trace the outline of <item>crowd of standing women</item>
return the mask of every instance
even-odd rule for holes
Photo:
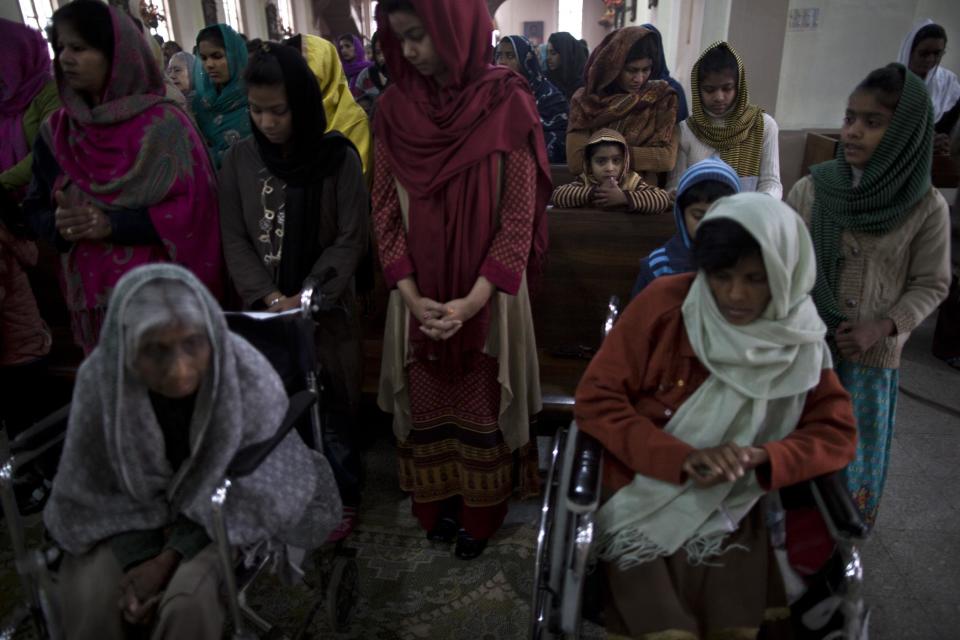
[[[491,20],[482,0],[380,0],[371,51],[354,35],[331,41],[302,33],[282,43],[251,41],[222,23],[201,30],[192,51],[164,56],[136,20],[97,0],[76,0],[55,12],[49,32],[54,62],[39,31],[0,21],[3,57],[0,166],[3,203],[0,231],[0,367],[4,420],[13,435],[29,421],[14,408],[38,402],[51,341],[26,275],[37,259],[37,243],[57,255],[62,297],[76,343],[89,358],[76,383],[89,390],[93,374],[116,383],[109,393],[130,400],[116,366],[140,376],[150,390],[137,410],[155,414],[168,469],[163,475],[175,484],[207,440],[183,437],[207,387],[150,380],[140,356],[169,364],[213,346],[223,372],[241,367],[222,393],[245,403],[274,392],[274,379],[243,378],[244,349],[223,340],[212,307],[281,312],[296,308],[305,282],[313,280],[338,307],[319,322],[314,341],[322,367],[327,455],[344,509],[334,537],[350,533],[361,500],[357,445],[362,360],[358,305],[362,275],[374,243],[389,294],[377,404],[393,416],[400,484],[430,541],[453,544],[460,558],[478,557],[504,520],[510,496],[536,494],[540,480],[531,425],[542,405],[530,299],[546,259],[552,164],[566,164],[577,180],[553,193],[554,204],[676,215],[679,236],[648,259],[644,283],[607,348],[599,352],[578,389],[577,419],[611,451],[606,484],[632,510],[639,495],[666,504],[678,497],[664,486],[736,487],[710,496],[739,507],[736,537],[754,544],[763,526],[750,508],[761,492],[846,466],[849,490],[872,524],[884,485],[894,423],[900,353],[911,331],[942,304],[935,353],[960,368],[956,273],[950,295],[948,206],[929,178],[933,153],[948,153],[960,106],[960,81],[938,63],[948,39],[940,26],[923,23],[905,38],[898,63],[877,69],[851,90],[837,155],[794,186],[782,205],[777,122],[750,100],[745,64],[729,42],[708,46],[692,69],[690,101],[668,70],[660,34],[652,24],[615,30],[594,48],[561,32],[539,49],[522,36],[507,35],[491,50]],[[89,444],[68,441],[63,467],[83,477],[55,481],[45,517],[59,543],[82,559],[94,543],[114,540],[114,573],[133,571],[175,549],[175,565],[203,555],[205,523],[187,507],[175,516],[191,520],[165,544],[123,537],[133,529],[171,525],[128,506],[139,473],[124,467],[115,481],[83,476]],[[719,530],[685,523],[665,506],[637,520],[602,510],[610,583],[619,589],[616,623],[624,634],[684,628],[712,615],[726,627],[754,627],[754,609],[662,616],[680,606],[631,602],[626,583],[666,581],[651,560],[706,559],[712,551],[683,543],[715,539]],[[192,312],[209,337],[175,336],[167,355],[138,328],[152,312],[140,292],[144,264],[176,263],[193,275],[157,268],[156,278],[197,298]],[[103,526],[68,521],[111,499],[124,506]],[[128,621],[138,621],[150,593],[132,587]],[[766,576],[767,565],[753,552],[740,568]],[[155,564],[150,585],[170,582],[171,566]],[[697,433],[708,416],[718,423],[716,441]],[[764,432],[765,411],[783,425]],[[756,468],[756,482],[733,484]],[[703,182],[723,183],[709,196]]]

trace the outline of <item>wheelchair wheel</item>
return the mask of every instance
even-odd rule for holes
[[[546,479],[538,532],[531,616],[531,639],[536,640],[543,640],[554,637],[550,630],[551,623],[550,616],[555,609],[556,592],[551,586],[551,573],[550,558],[552,531],[556,508],[555,501],[562,492],[560,488],[560,466],[558,462],[560,453],[564,448],[567,435],[567,428],[558,430],[554,438],[549,466]]]
[[[325,595],[326,613],[329,625],[336,632],[344,632],[348,630],[356,602],[358,598],[358,567],[355,559],[351,557],[338,557],[334,560]]]

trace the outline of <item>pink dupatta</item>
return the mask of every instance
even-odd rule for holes
[[[191,270],[219,299],[223,292],[221,248],[215,173],[203,142],[187,114],[166,96],[164,77],[143,34],[127,16],[109,7],[114,37],[114,53],[110,75],[100,104],[92,107],[63,80],[58,64],[56,70],[63,107],[52,115],[43,132],[63,172],[54,184],[54,190],[63,190],[72,204],[92,204],[106,211],[146,208],[162,243],[147,245],[116,245],[106,241],[79,241],[63,257],[64,294],[74,322],[75,335],[88,353],[96,344],[110,294],[117,281],[127,272],[145,263],[175,262]]]
[[[0,172],[6,171],[31,152],[23,127],[23,116],[36,96],[51,79],[51,63],[47,46],[40,32],[27,26],[0,18],[0,60],[4,61],[0,68]]]

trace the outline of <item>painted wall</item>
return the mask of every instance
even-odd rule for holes
[[[599,0],[584,0],[583,13],[582,30],[581,37],[586,40],[591,51],[593,50],[612,29],[602,26],[598,22],[604,12],[604,4]]]
[[[870,71],[896,59],[901,41],[916,20],[929,17],[944,26],[952,43],[960,41],[960,3],[955,0],[840,0],[828,2],[821,0],[790,0],[789,9],[818,7],[820,11],[819,28],[812,31],[786,31],[776,113],[781,128],[839,127],[849,91]],[[960,72],[960,47],[948,46],[943,62],[944,66]]]
[[[750,99],[776,117],[778,102],[778,88],[781,81],[781,66],[788,12],[789,0],[734,0],[731,5],[727,40],[740,55],[745,65]]]
[[[552,33],[556,31],[558,19],[557,0],[508,0],[495,12],[495,19],[502,36],[523,34],[523,22],[540,21],[544,22],[544,40]]]
[[[266,3],[262,0],[241,0],[244,26],[243,33],[250,39],[258,38],[263,39],[268,39],[268,32],[266,22],[265,7]]]
[[[201,3],[188,0],[168,0],[173,20],[175,39],[185,51],[189,51],[193,49],[197,35],[204,25]]]
[[[0,0],[0,18],[6,19],[12,21],[22,23],[23,19],[21,13],[17,0]]]
[[[294,15],[294,30],[298,33],[318,34],[313,14],[312,3],[308,0],[292,0],[291,3]]]

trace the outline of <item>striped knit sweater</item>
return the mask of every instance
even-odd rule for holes
[[[667,192],[659,188],[648,184],[639,179],[633,189],[628,187],[624,189],[627,200],[627,205],[624,210],[632,213],[651,214],[657,214],[665,211],[670,208],[671,202]],[[587,208],[591,207],[593,192],[598,186],[582,176],[577,181],[558,186],[553,193],[552,202],[555,207],[564,209]],[[623,180],[620,187],[623,188]]]

